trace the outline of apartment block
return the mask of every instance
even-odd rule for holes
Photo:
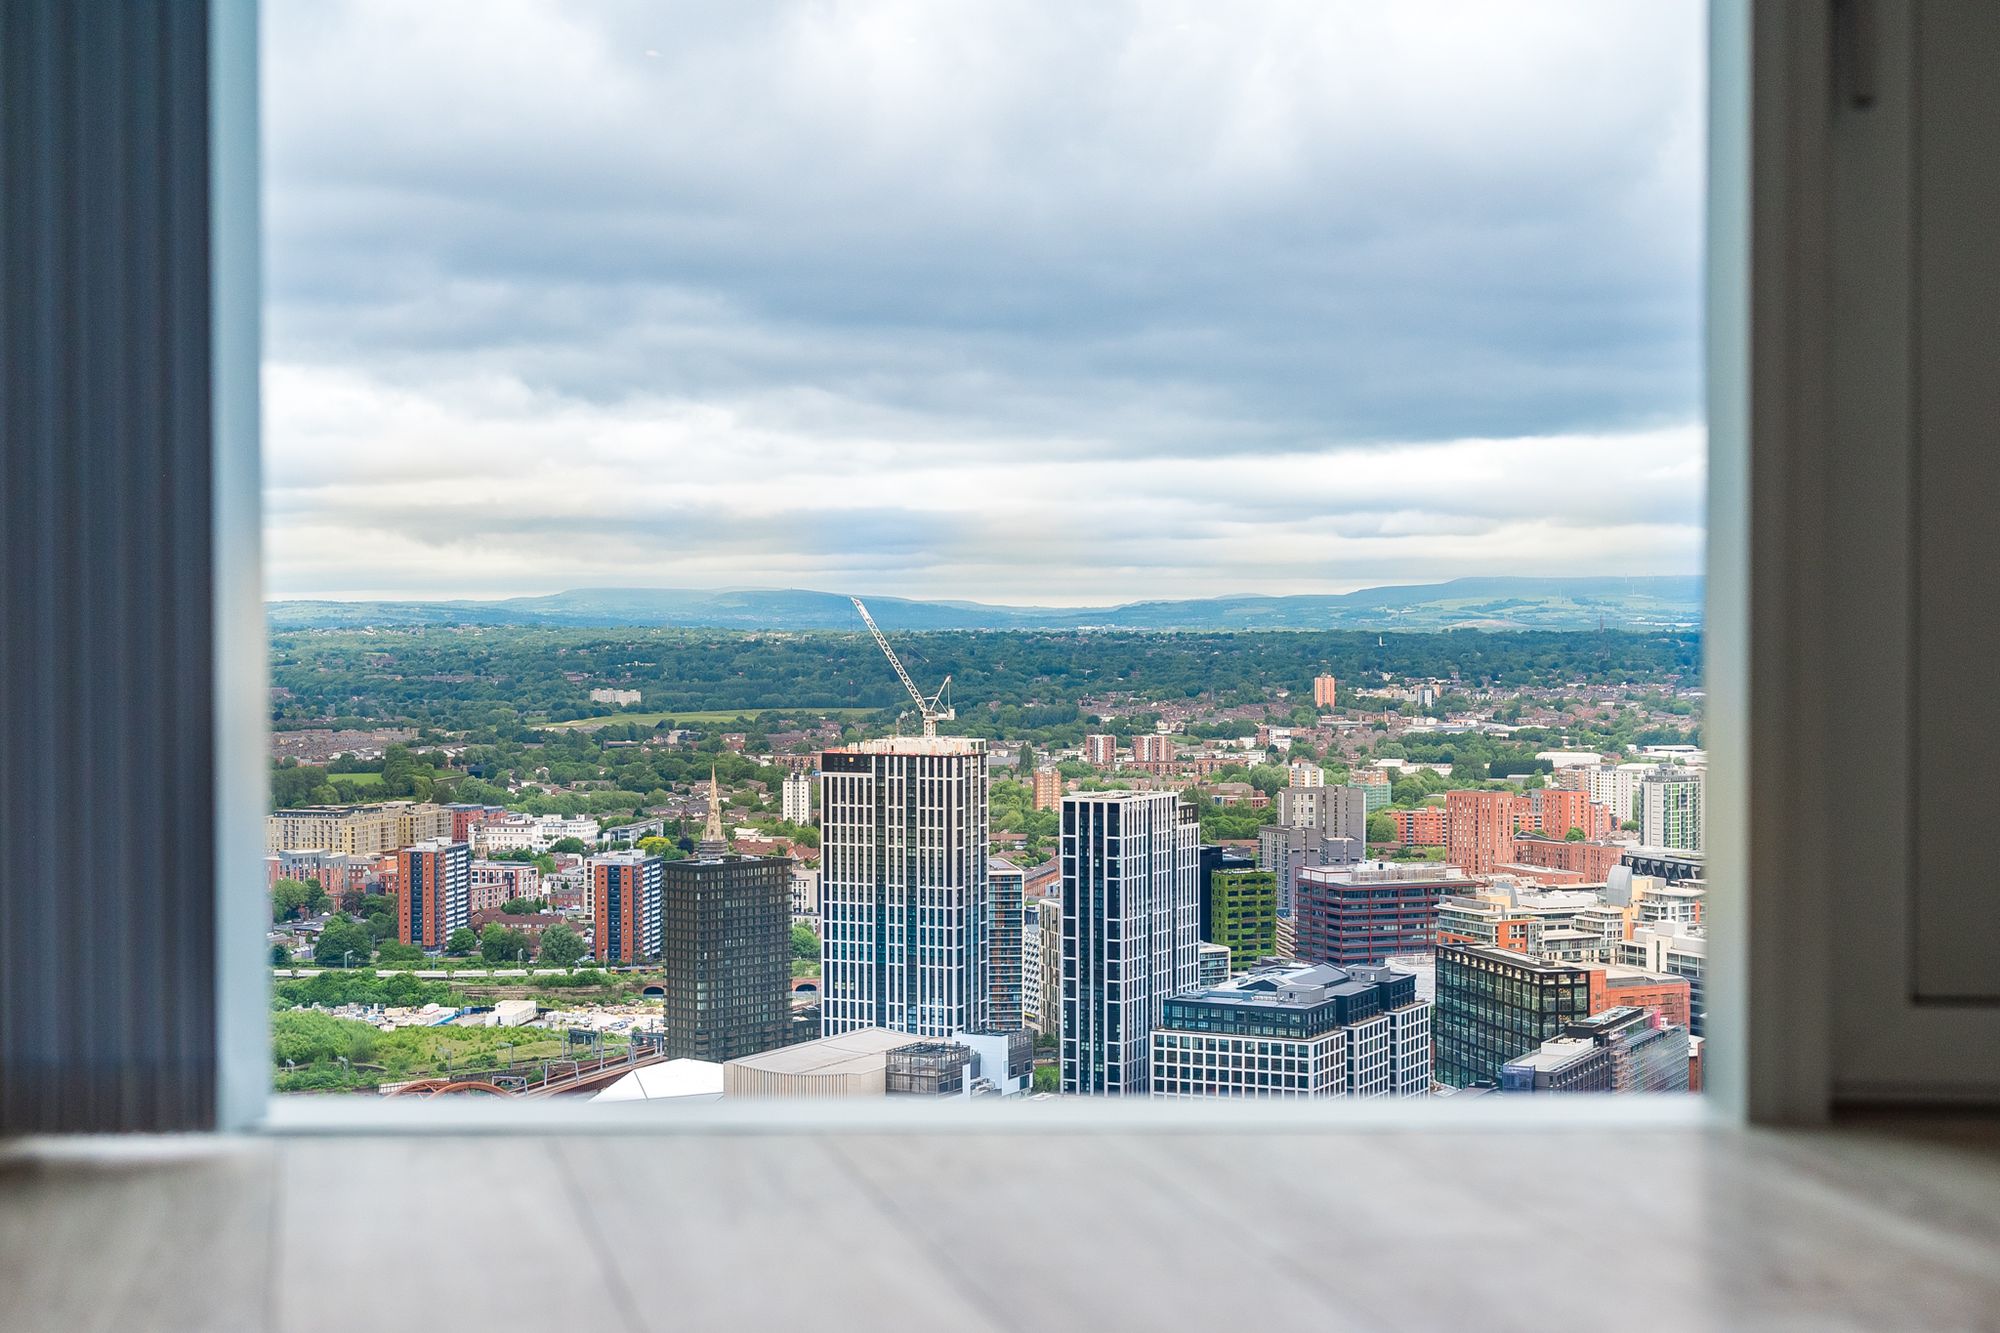
[[[376,804],[309,807],[277,811],[266,818],[266,851],[316,849],[348,855],[374,856],[389,853],[422,842],[451,839],[454,817],[445,807],[431,803],[396,801]]]
[[[1062,964],[1061,1088],[1066,1094],[1142,1094],[1147,1088],[1151,1031],[1167,998],[1193,988],[1198,981],[1198,817],[1174,792],[1073,792],[1062,804]]]
[[[1361,841],[1365,839],[1368,810],[1365,789],[1351,785],[1329,786],[1321,784],[1289,787],[1278,792],[1279,822],[1288,826],[1317,828],[1327,836]]]
[[[383,876],[379,856],[351,855],[314,849],[274,852],[265,858],[267,887],[282,879],[316,883],[337,901],[342,895],[363,894],[386,881],[392,886],[395,882],[394,874]]]
[[[1107,769],[1116,767],[1117,737],[1111,734],[1091,733],[1084,737],[1084,760],[1094,766]]]
[[[1444,846],[1446,841],[1446,812],[1442,806],[1421,806],[1408,810],[1393,809],[1387,812],[1396,824],[1398,844],[1402,846]]]
[[[1285,965],[1259,969],[1221,985],[1168,999],[1151,1038],[1152,1096],[1164,1098],[1227,1096],[1267,1098],[1425,1096],[1431,1088],[1431,1004],[1417,997],[1415,974],[1392,967],[1340,968],[1322,965]]]
[[[1132,759],[1135,766],[1150,771],[1159,772],[1171,767],[1175,760],[1176,750],[1175,738],[1171,735],[1155,733],[1135,736],[1132,742]]]
[[[1054,765],[1043,765],[1035,770],[1033,777],[1033,802],[1035,810],[1056,810],[1060,805],[1065,785],[1063,776]]]
[[[1588,841],[1572,842],[1565,839],[1539,836],[1521,836],[1513,840],[1513,854],[1505,863],[1528,867],[1553,870],[1576,876],[1579,882],[1603,883],[1623,859],[1626,847],[1621,844]]]
[[[1640,842],[1645,846],[1697,853],[1703,852],[1703,824],[1705,782],[1703,769],[1660,769],[1640,784],[1639,799]]]
[[[787,774],[783,780],[781,790],[782,817],[786,822],[799,825],[811,824],[812,817],[812,794],[814,783],[813,777],[808,773],[796,770]]]
[[[662,887],[664,862],[659,857],[631,850],[600,854],[589,861],[594,928],[594,949],[597,960],[623,964],[657,958],[662,946]]]
[[[1062,912],[1060,896],[1048,896],[1033,901],[1033,918],[1025,927],[1036,937],[1040,968],[1039,1019],[1037,1031],[1045,1035],[1060,1036],[1062,1013]]]
[[[821,916],[823,947],[822,1032],[830,1035],[872,1027],[943,1039],[961,1030],[984,1030],[992,1025],[992,902],[988,876],[988,778],[985,740],[961,737],[896,737],[828,751],[821,756]]]
[[[1516,795],[1510,791],[1462,789],[1446,792],[1446,861],[1472,875],[1490,874],[1496,865],[1515,861],[1514,840]]]
[[[1317,675],[1313,681],[1313,696],[1314,706],[1319,709],[1329,709],[1336,706],[1337,696],[1337,679],[1331,675]]]
[[[1204,988],[1223,984],[1230,976],[1230,951],[1224,946],[1203,940],[1199,942],[1197,948],[1197,985]]]
[[[433,951],[444,948],[452,931],[470,924],[470,847],[439,839],[422,841],[399,851],[397,920],[399,941]]]
[[[1540,788],[1529,793],[1535,831],[1548,838],[1563,840],[1573,828],[1588,837],[1592,835],[1594,822],[1588,793],[1550,788]]]
[[[1386,807],[1392,802],[1392,778],[1386,770],[1369,767],[1356,769],[1350,774],[1349,785],[1361,788],[1364,794],[1364,813],[1371,814]]]
[[[660,962],[664,975],[663,1007],[669,1057],[724,1062],[784,1045],[790,1031],[790,868],[785,858],[711,854],[657,864],[659,873]]]
[[[510,900],[540,898],[542,878],[538,867],[529,862],[494,862],[481,860],[470,864],[470,910],[474,912],[497,909]]]
[[[992,921],[990,934],[992,991],[990,1028],[1000,1031],[1010,1031],[1024,1026],[1024,976],[1023,951],[1024,876],[1021,868],[1003,859],[989,858],[987,865]]]

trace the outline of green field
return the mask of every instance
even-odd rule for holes
[[[379,786],[383,780],[383,775],[379,772],[359,772],[357,773],[330,773],[328,779],[331,783],[338,785],[344,784],[359,787]]]
[[[864,716],[882,711],[878,709],[843,707],[831,708],[766,708],[727,710],[646,712],[619,713],[556,723],[541,724],[550,729],[594,729],[613,724],[632,724],[651,727],[668,720],[687,725],[710,725],[746,721],[760,713],[770,712],[796,718],[847,718]]]

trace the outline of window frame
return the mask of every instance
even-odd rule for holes
[[[878,1099],[821,1103],[771,1102],[676,1109],[536,1104],[277,1097],[271,1089],[264,901],[246,886],[261,884],[268,739],[268,642],[263,599],[260,429],[261,267],[256,0],[210,0],[213,224],[214,532],[217,900],[218,1128],[228,1131],[737,1131],[1199,1129],[1235,1132],[1322,1129],[1545,1128],[1604,1123],[1657,1129],[1822,1118],[1828,1113],[1825,915],[1814,898],[1815,834],[1788,752],[1805,719],[1792,693],[1805,642],[1787,600],[1816,577],[1813,540],[1793,478],[1804,427],[1790,351],[1823,296],[1824,280],[1789,258],[1811,250],[1811,215],[1789,197],[1825,115],[1825,17],[1811,8],[1712,0],[1708,46],[1707,365],[1709,446],[1705,642],[1709,768],[1709,1042],[1701,1097],[1334,1099],[1062,1099],[1030,1109],[984,1105],[907,1108]]]

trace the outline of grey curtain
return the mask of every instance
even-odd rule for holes
[[[217,1065],[211,451],[212,423],[208,5],[184,0],[0,0],[0,577],[0,1132],[207,1128],[217,1117]]]

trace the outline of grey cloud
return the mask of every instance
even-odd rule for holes
[[[271,353],[280,364],[341,370],[385,391],[444,399],[485,376],[518,382],[526,416],[646,412],[652,404],[716,405],[742,429],[820,440],[828,451],[886,439],[974,463],[1005,451],[1030,497],[1049,483],[1037,460],[1329,454],[1476,437],[1586,433],[1607,437],[1696,419],[1699,13],[1652,3],[1477,5],[911,5],[393,4],[356,0],[267,10]],[[1097,532],[1107,563],[1168,567],[1181,557],[1124,549],[1225,530],[1231,522],[1320,522],[1349,536],[1395,535],[1375,492],[1347,507],[1320,487],[1206,495],[1173,535],[1106,504]],[[1660,495],[1552,478],[1547,496],[1463,493],[1426,506],[1429,535],[1470,535],[1517,516],[1581,523],[1697,523],[1695,486]],[[276,504],[293,517],[368,524],[370,507],[341,499],[343,451],[290,459],[275,439]],[[880,511],[919,553],[1009,536],[907,506]],[[824,560],[856,541],[846,515],[799,513],[774,531]],[[438,457],[383,461],[380,478],[418,480],[478,456],[477,436],[438,441]],[[492,529],[536,520],[511,503],[496,508]]]

